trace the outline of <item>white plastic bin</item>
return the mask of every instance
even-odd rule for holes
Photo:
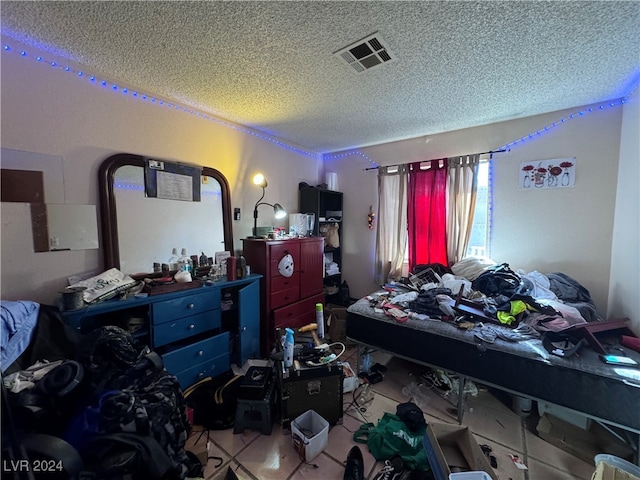
[[[295,449],[306,461],[310,461],[320,454],[327,446],[328,440],[329,422],[313,410],[308,410],[290,423],[293,445]]]
[[[471,471],[469,472],[465,472],[451,473],[449,476],[449,480],[492,480],[490,476],[486,472],[482,471]]]
[[[636,478],[640,478],[640,466],[635,465],[621,458],[608,454],[597,454],[594,459],[596,466],[601,462],[603,462],[613,467],[622,472],[624,472],[634,476]]]

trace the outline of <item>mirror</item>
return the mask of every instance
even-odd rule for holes
[[[167,263],[174,247],[180,253],[182,248],[186,249],[188,255],[215,257],[216,252],[233,250],[229,183],[221,172],[209,167],[201,167],[200,201],[171,200],[166,198],[148,197],[145,192],[145,164],[151,158],[130,154],[116,154],[106,159],[99,169],[99,182],[101,202],[101,218],[105,269],[116,268],[127,274],[153,272],[153,263]],[[152,160],[191,167],[199,166],[153,158]]]

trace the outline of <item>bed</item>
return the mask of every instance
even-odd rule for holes
[[[490,343],[479,341],[471,330],[460,329],[450,322],[409,317],[400,322],[393,317],[375,310],[369,296],[359,300],[347,309],[346,334],[348,340],[358,345],[385,352],[427,366],[437,368],[460,375],[459,389],[462,394],[465,378],[524,397],[548,402],[568,408],[609,426],[631,444],[637,455],[640,435],[640,368],[619,369],[603,363],[593,348],[585,347],[576,355],[565,358],[548,353],[538,338],[515,342],[500,340]],[[640,363],[640,353],[621,346],[626,355]],[[458,395],[458,422],[462,422],[464,395]],[[597,337],[604,343],[617,341],[614,330],[605,333],[609,338]]]

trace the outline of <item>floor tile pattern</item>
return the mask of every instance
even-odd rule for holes
[[[311,462],[304,462],[293,447],[290,432],[276,423],[270,436],[249,430],[235,435],[233,429],[218,431],[202,431],[198,426],[194,428],[187,445],[205,448],[208,442],[209,459],[205,469],[205,480],[224,480],[226,471],[231,468],[240,480],[343,480],[347,452],[355,445],[359,445],[363,454],[366,480],[372,480],[384,464],[375,460],[364,444],[355,444],[352,433],[364,422],[376,423],[387,412],[395,413],[397,404],[412,399],[424,411],[427,422],[457,424],[456,396],[446,394],[421,376],[426,367],[374,351],[370,360],[387,368],[382,381],[371,386],[374,392],[372,400],[359,407],[354,404],[353,392],[344,394],[344,417],[341,424],[330,427],[327,448]],[[463,424],[469,426],[479,444],[488,445],[497,463],[495,470],[499,480],[590,480],[595,469],[593,465],[558,448],[537,436],[531,422],[515,413],[509,404],[510,397],[501,392],[496,392],[477,384],[477,395],[466,395]],[[345,358],[355,371],[358,364],[357,349],[348,348]],[[509,455],[517,455],[526,466],[526,470],[518,469]],[[407,397],[413,391],[417,397]]]

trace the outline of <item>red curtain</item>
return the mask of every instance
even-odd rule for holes
[[[408,209],[408,235],[409,267],[411,272],[416,265],[422,264],[439,263],[448,267],[446,237],[446,196],[447,174],[447,159],[442,159],[410,164],[408,188],[409,186]]]

